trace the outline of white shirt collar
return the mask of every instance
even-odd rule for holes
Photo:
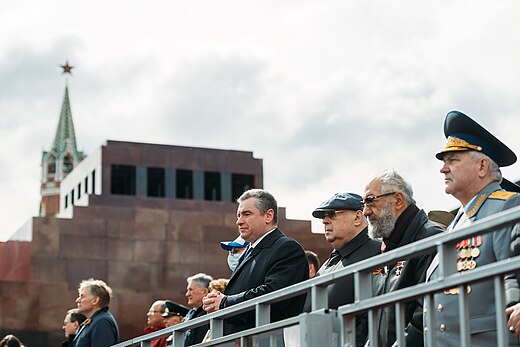
[[[252,248],[255,248],[261,241],[262,240],[269,234],[278,228],[276,227],[274,227],[274,228],[263,235],[254,242],[255,243],[250,244],[251,249]]]

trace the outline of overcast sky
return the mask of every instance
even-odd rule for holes
[[[34,1],[0,1],[0,218],[0,239],[5,238],[38,212],[42,150],[49,150],[55,133],[64,93],[65,79],[59,66],[67,61],[75,67],[69,82],[69,93],[79,149],[91,153],[107,139],[252,151],[255,157],[264,160],[264,187],[273,193],[290,218],[312,219],[311,212],[319,203],[338,191],[362,192],[369,175],[387,168],[396,168],[412,183],[418,205],[426,210],[455,208],[458,201],[444,193],[439,161],[433,155],[444,145],[443,122],[446,112],[457,109],[473,117],[520,155],[520,88],[520,1],[308,1],[304,0],[252,1],[120,1]],[[502,170],[507,178],[520,179],[520,163]]]

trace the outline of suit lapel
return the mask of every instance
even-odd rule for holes
[[[277,239],[283,236],[283,233],[277,228],[268,235],[255,247],[253,249],[250,255],[241,261],[233,272],[230,278],[230,283],[236,275],[248,264],[260,253],[263,249],[270,248]]]

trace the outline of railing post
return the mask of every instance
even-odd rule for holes
[[[436,341],[434,337],[436,324],[437,324],[435,317],[434,310],[434,294],[427,294],[425,298],[424,303],[425,303],[424,308],[426,312],[425,322],[426,322],[424,329],[423,327],[423,332],[426,338],[426,345],[430,347],[436,347]]]
[[[223,336],[223,320],[218,318],[216,319],[214,318],[210,320],[210,327],[211,335],[212,339],[217,338]]]
[[[377,346],[378,346],[378,333],[376,325],[377,320],[375,316],[377,314],[377,310],[371,309],[370,309],[367,314],[368,314],[368,338],[370,341],[370,345]]]
[[[395,305],[395,312],[396,336],[397,346],[401,347],[405,347],[406,345],[405,337],[404,314],[404,308],[405,304],[398,301]]]
[[[318,346],[329,347],[339,347],[339,329],[340,329],[337,311],[333,310],[327,310],[325,314],[317,313],[304,313],[299,316],[300,334],[300,347],[313,347]]]
[[[184,347],[184,331],[174,331],[173,338],[173,343],[174,341],[173,347]]]
[[[459,291],[458,297],[459,315],[459,321],[461,340],[461,346],[466,347],[471,347],[471,341],[469,319],[469,309],[468,300],[469,302],[467,290],[469,289],[468,285],[461,285],[457,287]]]
[[[502,276],[498,275],[493,278],[494,285],[495,303],[496,318],[497,332],[497,347],[505,347],[507,343],[507,338],[506,334],[507,324],[505,317],[505,304],[504,282]]]
[[[255,306],[256,326],[261,326],[269,323],[270,321],[270,304],[258,303]]]
[[[313,285],[311,288],[311,310],[313,311],[321,309],[325,309],[328,308],[328,287],[326,286],[319,286]]]
[[[444,243],[438,246],[438,254],[440,263],[438,264],[439,270],[439,279],[443,279],[449,275],[457,273],[456,262],[454,259],[457,259],[456,248],[453,244],[449,243]]]

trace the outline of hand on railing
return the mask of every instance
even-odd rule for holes
[[[221,301],[224,296],[222,293],[218,292],[212,293],[214,292],[207,294],[203,299],[203,308],[206,312],[210,313],[219,310]]]
[[[506,313],[509,317],[507,325],[510,331],[514,332],[514,333],[520,340],[520,303],[517,304],[506,309]]]

